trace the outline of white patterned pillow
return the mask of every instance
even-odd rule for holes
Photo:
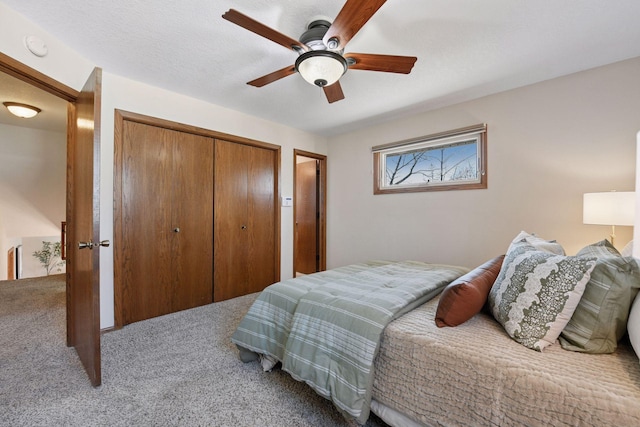
[[[504,328],[510,337],[527,347],[541,352],[547,346],[554,343],[570,319],[579,302],[596,262],[594,258],[564,256],[538,250],[525,240],[511,244],[496,281],[489,294],[489,306],[495,318]]]
[[[565,255],[565,252],[562,246],[554,240],[546,240],[535,235],[536,234],[531,234],[525,231],[521,231],[513,240],[510,245],[513,245],[519,243],[524,240],[528,243],[533,246],[537,249],[559,255]],[[510,246],[507,252],[512,247]]]

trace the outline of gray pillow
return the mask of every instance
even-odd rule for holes
[[[489,294],[489,306],[496,320],[501,323],[508,335],[518,342],[531,349],[541,351],[547,346],[555,342],[574,312],[596,263],[594,258],[564,256],[538,250],[525,240],[511,244],[507,253],[499,274]]]
[[[577,256],[595,257],[598,258],[613,256],[620,257],[620,252],[606,239],[587,246],[581,249],[576,255]]]
[[[640,288],[640,270],[636,261],[633,257],[622,257],[618,252],[608,241],[604,240],[586,247],[578,252],[578,256],[597,257],[597,262],[578,307],[560,336],[562,348],[573,351],[591,353],[612,353],[617,348],[617,344],[626,331],[630,307]]]

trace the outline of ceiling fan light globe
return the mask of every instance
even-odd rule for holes
[[[331,85],[338,81],[348,68],[346,59],[337,53],[329,51],[309,51],[298,57],[295,64],[295,68],[306,81],[312,85],[322,87]]]

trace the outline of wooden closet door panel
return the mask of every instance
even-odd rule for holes
[[[275,282],[276,273],[275,254],[275,232],[276,228],[275,219],[276,200],[275,153],[271,150],[256,147],[252,147],[249,151],[248,164],[248,255],[249,263],[248,267],[250,279],[249,292],[257,292],[262,290],[267,286]]]
[[[246,238],[248,229],[247,218],[247,159],[249,147],[225,141],[215,140],[214,181],[214,301],[220,301],[236,297],[248,293],[248,266]]]
[[[174,137],[173,154],[173,196],[171,229],[174,230],[172,242],[173,266],[173,287],[172,309],[177,311],[207,304],[213,302],[213,139],[205,137],[181,132],[171,131]]]
[[[122,243],[123,247],[123,319],[125,324],[168,313],[171,309],[172,287],[171,256],[171,180],[172,142],[167,131],[156,127],[125,121],[123,130],[124,135],[122,175],[123,221]]]

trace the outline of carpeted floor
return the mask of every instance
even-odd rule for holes
[[[255,297],[251,295],[132,324],[120,330],[102,334],[102,386],[95,388],[91,386],[74,350],[65,346],[65,295],[64,274],[40,278],[0,282],[0,426],[324,426],[350,426],[330,402],[317,395],[305,384],[294,381],[289,375],[278,370],[264,374],[257,362],[245,364],[239,361],[236,350],[229,337]],[[372,415],[366,426],[383,427],[384,423]]]

